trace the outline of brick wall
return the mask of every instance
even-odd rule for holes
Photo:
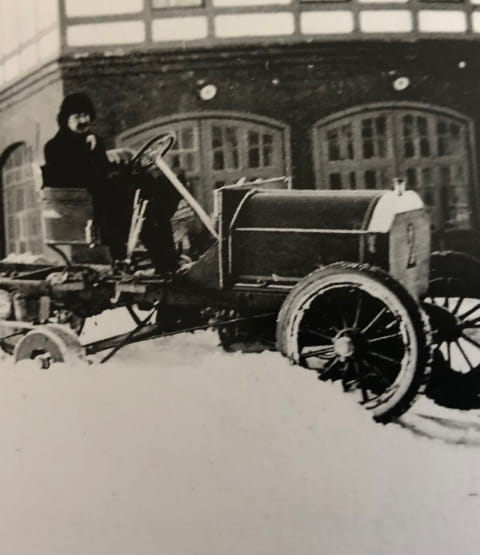
[[[480,45],[437,41],[411,44],[372,43],[288,46],[284,48],[244,49],[182,53],[176,56],[163,54],[133,55],[128,58],[102,58],[94,56],[69,63],[65,70],[65,88],[68,93],[80,89],[90,92],[98,107],[98,130],[111,140],[119,133],[152,119],[176,113],[209,110],[237,110],[271,117],[287,123],[291,128],[293,172],[296,186],[309,187],[313,182],[311,155],[311,128],[316,121],[335,112],[368,102],[403,101],[423,102],[455,109],[474,119],[477,124],[480,119],[480,82],[478,75],[480,68]],[[215,99],[206,102],[199,99],[198,92],[202,83],[213,83],[219,88]],[[392,86],[392,81],[398,75],[408,75],[412,84],[405,90],[397,93]],[[467,62],[464,68],[457,66]]]
[[[246,47],[182,51],[174,54],[153,52],[109,57],[92,54],[86,57],[60,60],[61,73],[52,73],[40,83],[31,76],[31,84],[0,98],[0,152],[14,142],[25,140],[33,144],[36,155],[40,160],[43,144],[56,130],[55,118],[62,95],[79,90],[88,92],[96,103],[98,113],[97,128],[111,146],[119,133],[153,119],[177,113],[225,110],[248,112],[282,121],[290,126],[294,187],[310,187],[314,185],[311,136],[312,125],[320,119],[333,113],[365,103],[405,101],[421,102],[453,109],[473,119],[477,136],[480,116],[480,43],[433,40],[408,43],[369,42],[290,45],[258,48]],[[209,101],[202,101],[198,94],[202,84],[214,83],[218,89],[216,97]],[[396,91],[391,84],[400,75],[409,76],[410,86],[402,91]],[[477,150],[474,162],[476,167],[480,156]]]

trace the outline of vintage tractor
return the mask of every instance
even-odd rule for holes
[[[449,260],[463,255],[441,254],[431,258],[429,217],[420,198],[414,191],[405,191],[401,183],[393,190],[339,191],[265,189],[262,183],[241,183],[220,188],[215,193],[215,214],[210,218],[178,180],[162,158],[172,141],[164,136],[153,139],[132,161],[148,168],[153,162],[180,191],[211,237],[197,258],[170,277],[140,276],[135,272],[135,251],[141,219],[137,203],[132,222],[127,263],[120,269],[95,259],[74,263],[66,249],[76,245],[86,248],[85,230],[91,213],[85,191],[71,191],[67,194],[49,191],[45,213],[48,242],[63,254],[63,263],[29,264],[0,263],[0,345],[17,360],[34,359],[45,369],[53,362],[67,362],[106,350],[104,362],[126,344],[155,337],[213,327],[218,330],[221,343],[227,350],[253,342],[278,351],[297,365],[316,371],[321,379],[340,380],[345,391],[357,397],[377,421],[386,422],[402,414],[426,384],[433,362],[449,363],[452,344],[463,346],[464,340],[480,348],[480,341],[475,338],[477,302],[463,310],[464,294],[458,291],[462,270],[450,268]],[[127,307],[135,324],[131,332],[84,345],[79,337],[85,318],[116,307]],[[455,284],[457,290],[451,299],[445,287]],[[431,260],[435,261],[435,277],[431,286]],[[476,261],[471,261],[472,273],[477,271]]]

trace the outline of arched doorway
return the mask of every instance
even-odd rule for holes
[[[35,177],[32,150],[26,143],[16,143],[6,150],[2,158],[1,174],[2,206],[4,241],[2,256],[14,253],[20,254],[24,253],[39,254],[43,249],[41,215],[38,198],[38,192],[35,185]]]
[[[470,229],[474,223],[477,202],[474,186],[472,121],[455,111],[425,104],[403,103],[379,104],[362,106],[333,115],[318,122],[313,131],[314,157],[317,187],[339,189],[390,188],[394,177],[406,178],[408,188],[417,190],[430,210],[433,230]]]
[[[175,134],[176,142],[169,155],[169,164],[181,166],[187,175],[192,192],[207,211],[211,211],[213,205],[212,190],[220,186],[233,183],[243,177],[249,180],[260,178],[272,178],[290,174],[290,151],[288,127],[281,122],[252,114],[236,112],[203,112],[178,115],[167,118],[157,119],[123,133],[118,137],[117,144],[137,148],[155,134],[168,131]]]

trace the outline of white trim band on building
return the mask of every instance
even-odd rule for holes
[[[413,21],[411,12],[407,10],[367,10],[360,12],[359,17],[360,30],[367,33],[400,33],[411,32],[413,29]]]
[[[137,13],[143,11],[144,6],[142,0],[65,0],[65,8],[67,17],[86,17],[108,15],[117,15]]]
[[[122,21],[120,22],[112,22],[72,25],[67,27],[67,44],[72,47],[79,46],[112,45],[110,44],[135,44],[145,41],[145,25],[143,21]]]
[[[292,35],[295,30],[294,13],[281,12],[271,13],[236,14],[234,15],[220,15],[215,17],[215,35],[220,38],[225,38],[261,36],[269,36]]]
[[[348,10],[333,10],[331,11],[311,11],[302,13],[300,17],[300,24],[301,32],[305,34],[342,34],[354,32],[354,20],[353,13]]]
[[[192,17],[176,17],[160,19],[154,19],[152,23],[152,40],[157,42],[164,41],[170,41],[181,40],[183,41],[205,39],[208,35],[208,20],[206,16],[194,16]]]
[[[465,12],[457,10],[420,10],[418,13],[418,26],[420,32],[456,33],[464,33],[467,29],[467,21]]]

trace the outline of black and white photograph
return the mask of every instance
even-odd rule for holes
[[[480,215],[480,0],[0,0],[0,555],[477,555],[480,537]]]

